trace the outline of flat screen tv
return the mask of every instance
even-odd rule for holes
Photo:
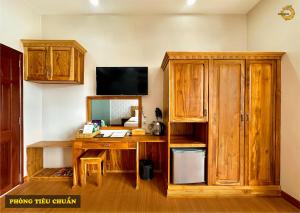
[[[148,95],[148,67],[96,67],[96,94],[99,95]]]

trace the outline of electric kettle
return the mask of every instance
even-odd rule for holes
[[[150,124],[149,124],[148,128],[152,135],[158,135],[156,136],[164,135],[164,124],[161,122],[158,121],[154,121]]]
[[[154,121],[150,124],[149,124],[148,128],[151,134],[156,135],[164,135],[164,131],[165,127],[163,123],[158,121],[160,119],[162,119],[162,113],[160,109],[158,108],[156,108],[155,113],[157,121]]]

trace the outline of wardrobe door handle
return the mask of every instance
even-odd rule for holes
[[[247,112],[245,115],[245,121],[248,122],[249,120],[249,116]]]
[[[242,114],[240,115],[241,119],[241,122],[244,122],[244,115]]]

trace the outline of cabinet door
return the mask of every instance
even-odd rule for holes
[[[47,74],[49,74],[50,70],[50,68],[48,62],[48,54],[47,47],[28,47],[24,48],[24,58],[25,76],[24,74],[25,80],[47,80]]]
[[[275,145],[275,109],[276,65],[276,61],[270,60],[255,61],[251,60],[247,62],[247,83],[246,92],[247,96],[246,103],[246,112],[248,116],[246,124],[246,162],[247,184],[252,185],[273,185],[275,181],[275,152],[276,154]]]
[[[74,72],[74,48],[70,47],[58,47],[52,46],[54,47],[50,47],[50,50],[51,60],[50,60],[52,71],[51,75],[50,80],[65,81],[72,81],[75,79]]]
[[[171,79],[172,83],[171,96],[172,105],[171,112],[171,121],[207,121],[207,116],[208,110],[207,104],[208,96],[208,60],[176,60],[171,63]]]
[[[245,60],[215,60],[209,74],[209,83],[210,87],[209,96],[209,152],[208,156],[209,170],[209,185],[244,185],[244,103],[245,81]]]

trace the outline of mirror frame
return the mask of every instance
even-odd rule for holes
[[[91,106],[92,100],[107,100],[114,99],[131,100],[138,100],[138,111],[139,109],[138,127],[136,128],[141,128],[142,124],[142,97],[140,96],[87,96],[87,100],[86,104],[87,110],[86,119],[87,117],[87,122],[91,121]],[[135,127],[128,127],[129,129],[133,129]],[[122,128],[124,128],[123,126]]]

